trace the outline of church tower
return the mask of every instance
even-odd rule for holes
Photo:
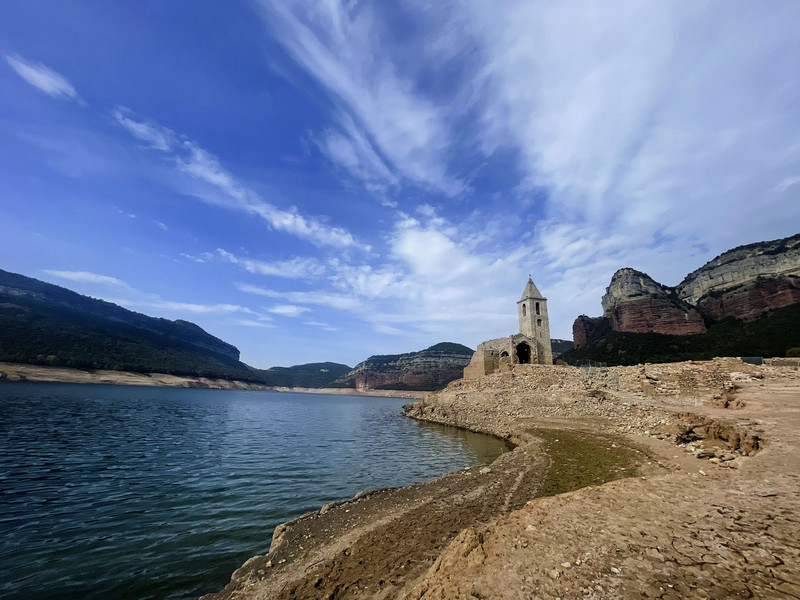
[[[529,277],[521,298],[518,302],[518,313],[520,329],[520,333],[528,337],[535,345],[536,349],[537,363],[541,364],[552,365],[553,361],[547,307],[547,301],[538,290],[530,277]]]

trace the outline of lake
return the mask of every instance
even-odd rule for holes
[[[274,526],[332,501],[348,499],[360,490],[405,485],[432,479],[450,471],[491,461],[509,448],[500,440],[445,427],[419,423],[401,416],[402,399],[291,393],[35,383],[1,383],[0,388],[0,598],[95,598],[112,599],[191,598],[223,588],[236,568],[253,555],[267,553]]]

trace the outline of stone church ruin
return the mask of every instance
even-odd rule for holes
[[[533,364],[552,365],[553,363],[547,306],[547,301],[529,277],[521,298],[517,303],[520,332],[514,335],[482,342],[474,353],[470,363],[464,370],[464,379],[473,379],[508,368],[515,364]]]

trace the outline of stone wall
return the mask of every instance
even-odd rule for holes
[[[469,364],[464,370],[464,379],[473,380],[491,373],[497,372],[505,365],[520,363],[520,358],[517,354],[517,346],[523,342],[528,344],[531,350],[529,361],[533,363],[538,362],[538,358],[536,341],[522,334],[518,334],[511,336],[485,341],[478,346]]]

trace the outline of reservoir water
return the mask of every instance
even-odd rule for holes
[[[191,598],[223,588],[236,568],[253,555],[267,553],[274,526],[332,501],[350,498],[359,490],[403,485],[432,479],[449,471],[491,461],[508,448],[503,442],[489,437],[413,421],[401,416],[402,399],[288,393],[62,384],[0,383],[0,597],[25,599],[88,598],[118,599]]]

